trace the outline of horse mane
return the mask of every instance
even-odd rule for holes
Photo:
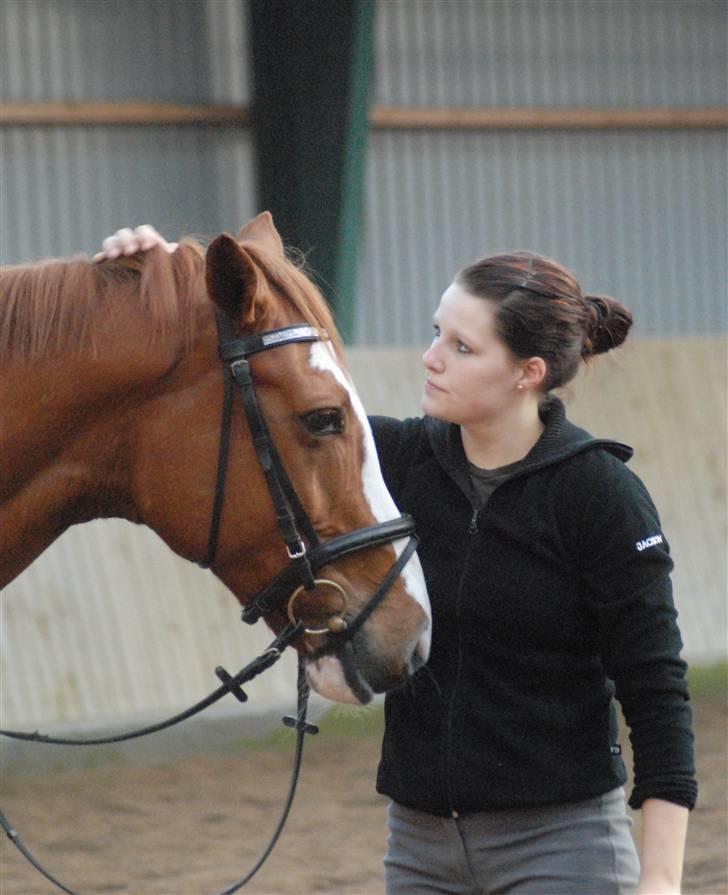
[[[150,339],[159,338],[173,331],[181,333],[185,347],[190,347],[194,338],[196,310],[206,299],[204,248],[195,240],[188,238],[181,241],[176,251],[171,254],[159,247],[147,252],[96,264],[84,256],[0,268],[0,355],[28,358],[62,354],[80,354],[93,345],[94,313],[107,301],[117,302],[135,296],[136,303],[150,319]],[[269,285],[292,304],[308,324],[328,333],[340,358],[341,345],[331,313],[322,297],[296,260],[270,255],[253,242],[244,242],[244,247],[264,273]],[[252,305],[252,320],[265,315],[267,305],[265,283],[260,277]]]
[[[150,338],[155,338],[174,329],[182,333],[186,345],[191,342],[194,325],[194,310],[205,295],[203,251],[193,240],[185,240],[172,256],[160,248],[141,254],[96,264],[83,255],[68,259],[51,259],[32,264],[10,266],[0,269],[0,354],[29,358],[65,353],[73,355],[88,351],[93,342],[94,316],[106,302],[120,302],[132,296],[150,321]]]

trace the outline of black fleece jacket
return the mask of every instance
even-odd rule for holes
[[[635,762],[632,807],[653,796],[692,808],[696,799],[690,709],[669,575],[672,563],[656,510],[642,482],[623,465],[633,452],[626,445],[594,438],[568,421],[562,403],[552,398],[541,408],[546,431],[514,474],[496,488],[485,507],[478,512],[458,427],[428,418],[400,421],[378,416],[371,419],[385,479],[400,509],[414,516],[421,545],[419,550],[433,607],[433,640],[430,661],[409,683],[385,697],[386,724],[377,790],[406,806],[436,814],[556,804],[598,796],[627,781],[618,743],[613,696],[620,701],[630,732]]]

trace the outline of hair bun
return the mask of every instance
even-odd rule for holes
[[[602,354],[619,346],[624,342],[633,323],[633,317],[628,308],[618,301],[608,296],[588,295],[584,299],[587,311],[585,338],[582,353],[584,357]]]

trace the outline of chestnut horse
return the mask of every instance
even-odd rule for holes
[[[96,264],[82,257],[6,268],[0,272],[0,588],[13,579],[70,526],[103,517],[118,517],[149,526],[180,556],[199,562],[208,551],[221,437],[224,372],[218,351],[218,320],[224,316],[237,340],[297,325],[317,339],[285,341],[250,357],[249,368],[260,408],[277,453],[317,537],[323,543],[400,516],[382,480],[371,430],[346,370],[330,313],[314,285],[286,255],[269,213],[263,213],[244,226],[236,239],[222,234],[206,251],[187,239],[171,254],[158,247],[147,253]],[[430,612],[421,569],[415,555],[397,574],[385,597],[373,607],[369,599],[390,572],[405,543],[401,535],[335,556],[298,596],[291,619],[318,618],[297,642],[311,687],[330,700],[361,703],[405,680],[428,657]],[[290,561],[246,416],[237,411],[232,414],[227,476],[211,568],[245,607]],[[332,618],[344,625],[362,614],[346,650],[336,649],[337,627],[325,623]],[[286,607],[274,609],[266,620],[276,633],[287,624]]]

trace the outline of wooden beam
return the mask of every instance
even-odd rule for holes
[[[379,129],[476,130],[553,129],[579,130],[590,129],[722,128],[728,127],[728,108],[561,108],[517,107],[449,108],[388,106],[373,108],[370,118],[372,126]]]
[[[628,108],[455,107],[449,108],[389,106],[374,106],[369,113],[370,127],[379,130],[528,130],[683,129],[728,127],[728,109],[721,107],[691,108]],[[0,103],[0,125],[105,126],[190,125],[246,126],[250,124],[250,112],[246,105],[188,105],[139,101],[111,103]]]
[[[180,125],[218,125],[241,126],[249,124],[249,112],[247,106],[217,105],[188,105],[139,101],[135,102],[23,103],[0,103],[0,125],[101,126]]]

